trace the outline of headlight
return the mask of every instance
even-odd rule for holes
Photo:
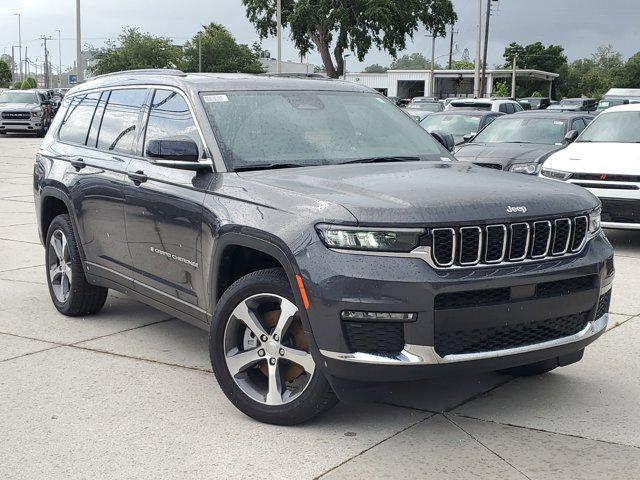
[[[548,177],[551,178],[558,180],[565,180],[569,179],[572,175],[572,173],[558,170],[554,170],[549,168],[545,168],[543,167],[541,171],[542,176]]]
[[[319,235],[325,245],[330,248],[371,251],[398,252],[408,252],[416,248],[419,244],[420,236],[425,233],[425,229],[386,229],[351,227],[321,224],[316,227]]]
[[[601,209],[599,206],[598,208],[589,213],[589,233],[594,234],[598,232],[601,227]]]
[[[32,116],[35,117],[41,117],[42,115],[42,111],[40,110],[32,110],[31,113]]]
[[[523,163],[517,164],[512,165],[509,169],[510,172],[527,174],[532,175],[539,173],[541,165],[538,163]]]

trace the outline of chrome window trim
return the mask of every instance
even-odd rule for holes
[[[573,224],[570,218],[562,218],[554,220],[554,227],[553,240],[551,254],[553,256],[559,256],[563,255],[568,251],[571,241],[573,233]],[[558,252],[554,252],[556,234],[557,236],[558,223],[563,221],[568,222],[569,226],[569,233],[566,240],[564,249]]]
[[[365,364],[400,365],[433,365],[464,362],[491,359],[515,355],[548,349],[573,343],[587,339],[604,331],[608,323],[610,314],[606,313],[599,318],[589,322],[582,330],[572,335],[536,344],[493,351],[464,354],[447,355],[443,357],[438,354],[432,346],[406,344],[401,352],[394,356],[386,356],[362,352],[354,352],[350,353],[329,351],[321,349],[320,353],[324,356],[335,360]]]
[[[503,232],[503,240],[502,253],[500,258],[496,260],[487,260],[486,255],[486,250],[485,255],[484,262],[488,264],[499,264],[503,262],[505,257],[506,252],[507,240],[507,229],[506,225],[502,224],[495,224],[493,225],[489,225],[485,227],[485,231],[487,236],[487,245],[488,243],[488,233],[490,228],[501,228]]]
[[[532,259],[538,259],[546,257],[548,254],[551,241],[552,233],[552,226],[550,221],[546,220],[544,221],[537,221],[533,222],[533,235],[531,251],[531,255],[530,255]],[[535,246],[536,236],[536,225],[543,224],[548,225],[548,232],[545,250],[542,254],[537,255],[533,255],[533,247]]]
[[[531,228],[528,223],[524,222],[520,222],[518,223],[514,223],[510,225],[510,230],[509,255],[508,260],[511,262],[519,262],[524,260],[527,256],[529,249],[531,234]],[[525,246],[523,255],[519,257],[513,257],[512,254],[513,232],[513,226],[525,225],[527,231],[526,238]]]
[[[446,264],[438,262],[433,251],[433,248],[431,249],[433,263],[438,267],[449,267],[453,266],[456,258],[457,248],[457,234],[454,228],[448,227],[444,228],[439,228],[431,229],[432,247],[433,247],[435,238],[434,236],[437,231],[450,231],[452,234],[452,249],[450,262],[446,263]]]
[[[471,266],[476,265],[480,262],[482,254],[483,239],[482,230],[479,226],[472,226],[468,227],[460,227],[460,246],[458,254],[458,261],[461,266]],[[473,262],[462,262],[462,250],[464,239],[464,231],[475,230],[478,234],[478,246],[476,258]]]

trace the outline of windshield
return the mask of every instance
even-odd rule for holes
[[[547,118],[532,118],[525,115],[517,117],[504,117],[497,119],[482,131],[473,139],[473,143],[529,143],[553,145],[562,143],[565,133],[565,123],[564,121]]]
[[[603,110],[611,107],[625,104],[625,100],[618,100],[610,99],[608,100],[601,100],[598,104],[597,110]]]
[[[448,156],[447,151],[406,115],[390,102],[377,95],[361,93],[323,91],[244,91],[202,95],[203,103],[227,164],[235,169],[268,164],[302,166],[337,164],[360,159],[388,157],[420,157],[416,159],[438,159],[442,156]]]
[[[583,101],[581,100],[561,100],[560,103],[561,106],[581,106],[583,103]]]
[[[452,114],[450,115],[436,115],[425,118],[420,124],[421,127],[430,132],[441,130],[456,136],[463,136],[467,134],[477,132],[480,123],[481,117],[477,116],[457,115]]]
[[[36,96],[33,92],[9,91],[5,91],[0,93],[0,103],[38,103]]]
[[[533,108],[537,108],[541,104],[541,100],[540,99],[532,98],[530,99],[526,99],[525,101],[529,103]]]
[[[438,112],[442,111],[442,108],[440,104],[438,104],[431,102],[430,103],[424,102],[416,102],[418,103],[409,104],[411,105],[407,108],[426,111],[433,112]]]
[[[636,111],[626,111],[624,112],[605,112],[596,117],[582,133],[576,142],[603,142],[626,143],[640,143],[640,112]]]

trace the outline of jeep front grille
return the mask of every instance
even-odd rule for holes
[[[518,262],[563,256],[581,251],[587,239],[588,223],[587,215],[581,216],[505,224],[496,224],[473,226],[438,228],[431,229],[431,256],[435,266],[444,268],[457,266],[464,267],[482,264],[490,265],[506,262]]]

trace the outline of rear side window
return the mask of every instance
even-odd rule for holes
[[[95,148],[97,144],[97,141],[99,130],[107,100],[110,92],[104,91],[100,97],[97,108],[94,113],[86,143],[90,147]]]
[[[170,137],[187,137],[191,139],[199,146],[201,146],[201,141],[193,118],[186,102],[180,94],[174,91],[164,90],[156,90],[153,99],[151,106],[146,130],[145,149],[146,152],[146,144],[151,140],[160,139]]]
[[[92,119],[100,93],[93,93],[82,97],[74,97],[71,101],[66,117],[61,126],[58,134],[60,141],[84,145],[87,137],[88,129]]]
[[[127,154],[133,154],[135,149],[135,141],[137,134],[138,122],[141,109],[144,104],[147,93],[147,89],[124,89],[120,90],[113,90],[110,95],[103,115],[98,138],[98,149]]]

